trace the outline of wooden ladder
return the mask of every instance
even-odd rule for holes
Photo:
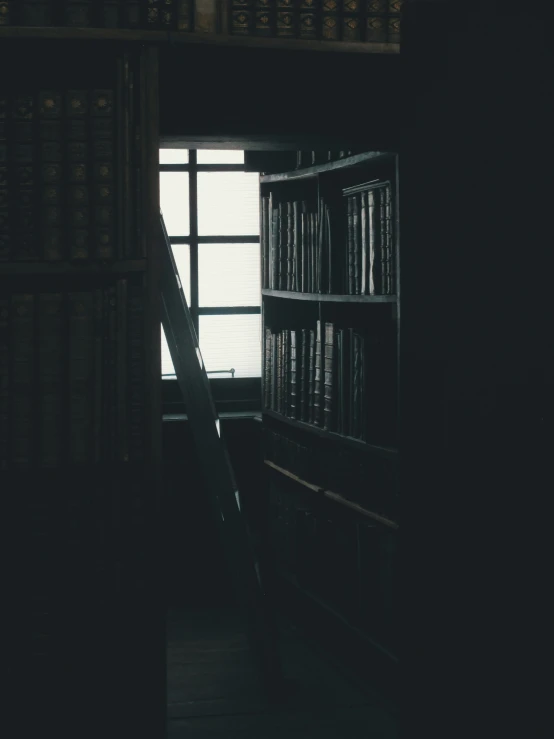
[[[245,615],[252,648],[270,696],[274,698],[281,694],[282,678],[278,646],[277,631],[262,580],[262,572],[247,522],[241,512],[240,497],[224,441],[221,436],[219,420],[212,397],[208,378],[200,350],[196,333],[180,280],[162,215],[160,217],[162,323],[189,421],[192,431],[198,459],[231,574],[238,601]]]

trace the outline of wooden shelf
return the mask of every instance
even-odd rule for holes
[[[169,34],[164,31],[157,31],[142,29],[96,28],[82,27],[51,27],[4,26],[0,28],[0,38],[27,39],[83,40],[96,41],[100,40],[127,41],[168,41]]]
[[[261,415],[275,420],[312,433],[318,436],[356,449],[362,452],[372,453],[393,460],[397,459],[398,455],[398,450],[394,448],[384,447],[368,443],[361,440],[339,434],[335,432],[330,432],[312,424],[290,418],[284,415],[271,410],[264,410]]]
[[[337,294],[307,293],[282,290],[262,289],[262,295],[272,297],[299,300],[318,302],[360,303],[397,303],[397,295],[347,295]]]
[[[48,27],[6,26],[0,29],[0,38],[29,39],[44,39],[138,41],[163,42],[170,44],[194,44],[250,48],[258,48],[360,54],[373,54],[389,56],[399,55],[400,44],[326,41],[263,37],[195,32],[182,32],[140,29]]]
[[[336,161],[326,162],[321,164],[283,173],[260,176],[260,182],[263,184],[300,180],[314,177],[320,174],[362,165],[368,162],[373,162],[377,160],[390,158],[396,155],[389,152],[368,152],[350,156]]]
[[[0,263],[0,278],[4,276],[31,275],[78,275],[121,274],[131,272],[142,272],[146,270],[147,261],[143,259],[137,260],[125,260],[106,263],[96,262],[83,262],[82,264],[63,262],[12,262]]]
[[[264,460],[264,464],[284,476],[309,489],[314,492],[322,495],[328,499],[353,511],[378,522],[397,531],[399,527],[398,523],[372,511],[338,494],[319,486],[315,485],[304,480],[288,470],[277,465],[269,460]]]

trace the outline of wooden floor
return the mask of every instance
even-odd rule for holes
[[[246,739],[266,739],[312,737],[323,739],[395,739],[397,735],[396,719],[384,699],[367,687],[358,685],[329,663],[323,655],[307,645],[290,625],[280,621],[280,647],[287,687],[286,696],[278,705],[271,705],[264,696],[243,629],[236,613],[229,608],[173,611],[168,622],[168,739],[209,739],[220,737],[242,737]]]

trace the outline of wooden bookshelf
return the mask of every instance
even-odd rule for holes
[[[8,276],[29,275],[84,275],[119,274],[143,272],[147,267],[147,261],[143,259],[110,262],[89,262],[77,263],[55,262],[10,262],[0,263],[0,274]]]
[[[384,644],[395,644],[393,620],[396,580],[389,573],[394,572],[399,498],[398,391],[400,352],[400,270],[397,155],[390,152],[367,152],[288,172],[260,177],[262,328],[262,414],[268,487],[270,543],[278,572],[311,599],[320,610],[322,623],[328,613],[353,629],[361,641],[382,647],[392,663],[398,659]],[[344,572],[343,584],[333,573],[335,567]],[[295,572],[303,570],[301,585]],[[328,551],[333,551],[333,561],[326,560]],[[375,608],[376,620],[367,617]],[[330,598],[314,595],[320,590]]]
[[[398,298],[394,295],[350,295],[336,294],[314,293],[307,293],[291,291],[263,289],[261,294],[268,297],[282,298],[292,300],[299,300],[317,302],[359,303],[396,303]]]
[[[39,39],[107,41],[127,42],[140,41],[156,43],[204,45],[248,48],[308,51],[324,53],[369,54],[390,56],[399,54],[400,45],[396,43],[329,41],[263,37],[197,32],[182,32],[140,29],[91,28],[5,26],[0,28],[0,39]]]
[[[327,439],[336,443],[351,447],[361,452],[368,453],[373,453],[392,460],[396,459],[398,455],[398,451],[396,448],[379,446],[374,444],[368,443],[359,439],[343,435],[332,431],[328,431],[316,425],[297,420],[271,410],[265,409],[263,412],[263,416],[313,434],[323,439]]]

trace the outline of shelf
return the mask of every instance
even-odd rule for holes
[[[169,34],[164,31],[157,31],[142,29],[99,28],[58,26],[40,27],[13,26],[0,27],[0,38],[27,39],[86,40],[141,41],[168,41]]]
[[[146,270],[147,261],[143,259],[137,260],[126,260],[107,263],[89,262],[80,264],[63,262],[0,262],[0,276],[35,275],[87,275],[110,274],[122,274],[130,272],[142,272]]]
[[[368,152],[350,156],[339,160],[324,163],[288,172],[261,176],[260,183],[264,184],[291,181],[299,180],[314,177],[320,174],[345,169],[351,167],[362,165],[366,163],[389,158],[396,155],[389,152]]]
[[[398,457],[398,450],[394,448],[384,447],[368,443],[361,440],[339,434],[335,432],[331,432],[309,423],[293,419],[271,410],[264,410],[261,417],[267,417],[299,429],[310,432],[322,438],[354,448],[362,452],[373,453],[391,460],[396,460]]]
[[[347,295],[337,294],[307,293],[282,290],[262,289],[262,295],[271,297],[318,302],[362,303],[397,303],[397,295]]]
[[[101,40],[165,42],[169,44],[194,44],[250,48],[258,48],[360,54],[374,54],[388,56],[395,56],[399,54],[400,44],[364,42],[326,41],[248,36],[211,33],[167,31],[142,29],[49,27],[7,26],[0,28],[0,38],[31,39]]]
[[[399,524],[358,504],[345,498],[339,494],[308,482],[300,478],[293,473],[268,460],[264,460],[264,464],[282,475],[311,490],[342,506],[346,507],[359,514],[370,518],[392,529],[398,530]]]

